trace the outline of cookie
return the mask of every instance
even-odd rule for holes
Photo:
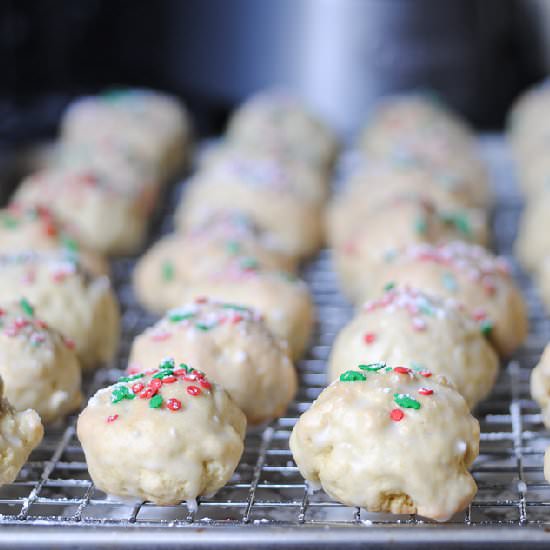
[[[290,448],[301,474],[314,487],[321,486],[327,494],[343,504],[365,508],[368,512],[388,512],[396,514],[417,514],[439,521],[446,521],[469,505],[477,490],[475,482],[468,470],[479,452],[479,423],[470,413],[465,400],[444,378],[425,371],[418,373],[405,367],[361,366],[345,371],[339,379],[326,388],[312,405],[298,420],[291,435]]]
[[[39,444],[43,438],[44,430],[39,415],[32,409],[16,412],[5,397],[0,397],[0,485],[11,483],[16,479],[22,467],[27,461],[30,454]],[[3,396],[3,383],[0,378],[0,396]]]
[[[377,299],[367,302],[357,311],[355,317],[338,333],[332,348],[329,361],[329,380],[335,380],[351,365],[385,362],[395,365],[403,365],[420,371],[427,370],[450,379],[471,408],[488,395],[494,385],[499,369],[498,357],[480,330],[479,325],[454,300],[437,297],[409,287],[397,288],[389,285],[388,289]]]
[[[456,241],[438,246],[426,244],[414,245],[403,249],[388,257],[376,276],[377,283],[366,289],[364,299],[376,298],[376,288],[380,289],[387,283],[392,282],[400,286],[408,285],[438,295],[449,297],[464,305],[469,313],[480,322],[480,327],[488,336],[491,342],[502,356],[508,356],[521,345],[527,336],[528,324],[526,308],[521,294],[510,274],[507,262],[503,259],[476,245]]]
[[[93,368],[112,360],[117,350],[119,338],[119,311],[116,299],[107,277],[92,277],[83,270],[77,262],[55,254],[21,253],[23,254],[0,255],[0,301],[5,302],[24,297],[33,305],[37,316],[56,329],[72,342],[83,368]]]
[[[257,312],[239,305],[200,299],[168,312],[165,317],[136,337],[132,345],[129,362],[129,372],[133,374],[147,369],[149,365],[159,363],[166,357],[173,357],[177,363],[184,358],[191,364],[201,365],[202,370],[211,380],[220,384],[245,414],[250,424],[257,424],[282,415],[296,393],[297,379],[294,368],[287,354],[286,346],[273,336]]]
[[[247,419],[221,387],[209,381],[198,369],[166,359],[158,368],[120,379],[118,383],[98,391],[91,399],[78,418],[77,433],[85,455],[90,475],[97,488],[109,494],[145,500],[161,505],[174,505],[186,500],[191,506],[199,495],[212,495],[228,482],[236,468],[244,448],[243,442]]]
[[[81,379],[80,365],[72,345],[61,334],[35,315],[33,306],[23,297],[17,302],[3,303],[0,309],[0,375],[4,383],[4,395],[18,412],[33,408],[40,416],[44,423],[52,422],[74,411],[79,407],[82,397],[80,389]]]

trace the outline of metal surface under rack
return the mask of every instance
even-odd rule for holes
[[[550,436],[543,428],[538,408],[529,396],[529,374],[550,334],[550,324],[530,280],[513,265],[529,306],[532,327],[526,347],[504,367],[492,395],[475,411],[481,423],[481,451],[472,471],[480,489],[472,505],[443,526],[412,516],[372,514],[334,502],[322,491],[310,495],[293,461],[287,441],[295,421],[325,386],[325,364],[334,336],[351,315],[351,309],[339,294],[327,251],[322,251],[304,272],[317,304],[319,323],[313,346],[299,365],[301,381],[299,394],[283,417],[262,428],[248,432],[244,455],[231,481],[212,498],[201,499],[197,511],[189,512],[185,504],[167,507],[117,500],[96,489],[90,480],[81,448],[75,434],[75,416],[69,418],[64,424],[48,429],[42,444],[34,452],[15,482],[0,488],[0,543],[8,546],[125,544],[132,547],[180,543],[195,547],[307,547],[378,544],[391,541],[407,546],[477,543],[502,547],[507,542],[515,547],[550,540],[544,526],[550,526],[550,487],[543,478],[543,454],[550,441]],[[497,201],[493,219],[496,251],[510,257],[521,202],[511,178],[512,168],[501,137],[482,138],[481,147],[493,172]],[[134,260],[123,259],[114,261],[114,279],[123,310],[123,340],[116,367],[124,368],[132,337],[154,321],[136,303],[129,281]],[[86,383],[88,394],[119,377],[119,369],[101,369]],[[169,208],[154,232],[156,236],[169,228]]]

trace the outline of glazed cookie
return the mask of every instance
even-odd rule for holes
[[[394,198],[407,197],[432,203],[438,210],[455,211],[470,206],[467,194],[459,184],[451,185],[419,167],[407,166],[385,161],[373,161],[357,168],[346,182],[343,190],[335,195],[329,203],[327,211],[327,237],[331,245],[339,244],[348,237],[351,228],[367,218],[374,211]]]
[[[37,447],[43,438],[44,430],[39,415],[32,409],[16,412],[5,397],[2,397],[4,388],[2,380],[0,380],[0,485],[11,483],[15,480],[21,469],[26,462],[33,449]]]
[[[550,212],[550,190],[538,194],[534,200],[528,202],[521,215],[514,252],[519,259],[522,265],[526,270],[536,272],[540,266],[545,257],[550,255],[550,233],[546,229],[548,218],[548,212]]]
[[[23,297],[19,302],[4,303],[0,309],[0,374],[4,383],[5,396],[16,410],[20,411],[32,408],[38,413],[44,423],[52,422],[74,411],[80,404],[82,397],[80,389],[81,377],[80,366],[72,345],[57,331],[35,316],[33,306]]]
[[[150,206],[144,202],[138,191],[134,193],[119,191],[111,178],[92,170],[70,169],[53,169],[36,173],[23,180],[14,197],[14,202],[25,205],[50,207],[56,216],[73,231],[76,237],[86,246],[101,253],[108,254],[123,254],[135,252],[141,245],[147,228],[147,214]]]
[[[469,504],[478,489],[468,470],[479,452],[479,423],[470,413],[463,397],[441,376],[432,376],[429,371],[416,372],[406,367],[389,367],[375,365],[361,365],[355,370],[348,370],[322,392],[320,396],[295,424],[290,440],[290,447],[295,461],[303,477],[313,486],[320,486],[334,499],[347,505],[362,507],[371,512],[388,512],[398,514],[417,514],[439,521],[446,521]]]
[[[550,427],[550,345],[547,345],[538,363],[531,372],[530,383],[531,394],[533,398],[539,405],[542,411],[543,421],[546,427]]]
[[[25,296],[36,309],[36,315],[72,341],[83,367],[90,368],[112,360],[117,349],[119,337],[119,314],[117,302],[107,277],[90,277],[75,261],[53,254],[20,253],[0,256],[0,301],[10,301],[17,297]]]
[[[107,261],[99,254],[87,249],[81,245],[68,228],[63,225],[50,210],[45,207],[25,206],[13,203],[8,208],[0,209],[0,254],[18,253],[22,251],[52,252],[59,251],[68,257],[76,259],[89,271],[97,275],[104,275],[109,273],[109,267]]]
[[[334,380],[351,365],[380,361],[425,369],[445,376],[451,380],[471,408],[488,395],[498,375],[499,359],[480,331],[479,325],[460,308],[454,300],[439,298],[411,288],[395,288],[390,285],[388,290],[378,299],[365,303],[351,322],[340,331],[333,345],[329,362],[329,379]]]
[[[93,396],[79,417],[77,425],[77,433],[83,448],[91,478],[99,489],[109,494],[146,500],[161,505],[174,505],[184,500],[196,507],[195,499],[201,495],[211,495],[225,485],[235,470],[243,452],[246,418],[221,387],[208,381],[200,371],[167,359],[156,369],[122,378],[115,385],[102,389]]]
[[[219,166],[221,171],[225,172],[240,173],[246,178],[255,179],[280,187],[282,191],[288,190],[314,202],[323,202],[327,199],[329,192],[329,178],[313,167],[307,164],[275,153],[269,154],[256,151],[246,151],[225,143],[214,146],[204,152],[200,159],[199,170],[206,170],[213,169]]]
[[[149,365],[159,363],[166,357],[174,357],[177,363],[183,357],[191,364],[201,365],[203,371],[211,380],[220,384],[245,414],[249,423],[257,424],[282,415],[295,394],[297,387],[297,377],[293,366],[287,355],[286,346],[273,336],[257,312],[241,306],[204,299],[200,299],[170,311],[166,316],[135,339],[132,345],[128,369],[131,374],[145,370]]]
[[[376,298],[375,288],[381,289],[388,281],[400,286],[408,285],[438,295],[445,296],[455,299],[464,305],[474,318],[479,321],[500,355],[507,356],[522,344],[526,337],[528,329],[528,322],[525,304],[519,290],[514,283],[505,260],[478,246],[458,241],[439,246],[424,244],[407,247],[388,257],[376,275],[377,283],[365,288],[365,299]]]
[[[257,231],[248,223],[243,224],[221,217],[211,219],[210,223],[199,226],[182,235],[178,233],[167,235],[156,242],[138,262],[133,273],[134,289],[139,301],[148,309],[158,313],[162,313],[180,303],[181,290],[211,273],[220,270],[230,262],[237,262],[245,268],[260,266],[287,271],[294,270],[297,262],[274,246],[268,247],[271,240]]]
[[[260,269],[256,266],[243,266],[238,262],[232,262],[223,269],[212,273],[182,289],[180,301],[174,307],[193,300],[197,297],[207,296],[215,300],[239,304],[258,310],[262,314],[269,329],[277,336],[288,342],[290,353],[293,359],[298,359],[304,352],[310,339],[314,321],[314,308],[310,294],[305,283],[293,276],[282,272]]]
[[[330,167],[337,153],[337,140],[331,130],[296,98],[282,92],[271,91],[258,94],[249,99],[236,110],[230,120],[227,132],[227,138],[230,143],[246,151],[281,154],[306,161],[311,165],[325,170]]]
[[[102,143],[123,144],[133,150],[137,156],[145,160],[154,168],[160,179],[164,179],[174,176],[181,168],[184,161],[191,134],[189,117],[183,105],[173,97],[152,90],[136,89],[109,90],[99,95],[81,98],[71,104],[63,116],[62,125],[62,137],[64,141],[95,144]]]
[[[470,131],[465,125],[439,104],[418,96],[404,96],[403,98],[391,99],[381,104],[380,108],[373,114],[362,135],[359,146],[369,156],[420,167],[433,173],[436,178],[449,181],[451,185],[456,185],[468,190],[469,204],[476,206],[487,206],[490,201],[490,189],[487,172],[476,150],[475,142]]]
[[[487,240],[488,233],[486,217],[481,210],[444,210],[436,208],[432,203],[415,197],[405,196],[392,199],[373,211],[354,226],[350,226],[348,238],[332,250],[333,265],[342,283],[343,289],[352,300],[356,300],[369,285],[385,259],[393,254],[395,250],[417,243],[427,242],[437,244],[459,239],[484,244]]]
[[[309,200],[307,196],[293,188],[283,180],[279,180],[266,173],[240,169],[231,163],[215,163],[214,166],[196,174],[188,183],[184,194],[176,212],[176,225],[181,232],[201,222],[213,209],[239,209],[264,231],[275,235],[289,253],[298,256],[307,256],[317,251],[322,242],[322,230],[321,207],[319,202]]]

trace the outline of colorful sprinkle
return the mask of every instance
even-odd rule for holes
[[[433,390],[428,388],[423,387],[418,390],[418,392],[419,394],[427,396],[431,395],[434,393]]]
[[[390,417],[393,421],[397,422],[402,420],[404,418],[405,414],[402,410],[395,408],[397,409],[393,409],[390,413]]]
[[[393,368],[393,371],[400,374],[409,374],[411,373],[411,369],[402,366],[398,366]]]
[[[181,409],[182,407],[181,401],[175,398],[172,398],[168,399],[166,404],[167,408],[173,411],[177,411]]]
[[[192,396],[197,396],[201,394],[202,393],[200,388],[196,386],[188,386],[186,389],[187,393]]]
[[[357,365],[359,369],[371,372],[376,372],[386,367],[386,363],[382,362],[377,363],[367,364],[363,364]]]
[[[168,282],[173,280],[175,276],[175,269],[173,264],[171,261],[167,260],[162,265],[162,276],[163,280]]]
[[[348,370],[340,375],[339,380],[342,382],[347,382],[364,381],[366,380],[366,376],[358,371]]]
[[[26,298],[21,298],[20,303],[21,308],[26,315],[30,317],[34,317],[34,308]]]
[[[157,394],[156,393],[151,399],[149,403],[149,407],[154,409],[159,408],[161,407],[163,403],[163,399],[161,395]]]
[[[387,292],[394,289],[396,285],[395,284],[394,282],[389,282],[384,285],[383,290]]]
[[[363,338],[363,339],[365,343],[370,345],[371,344],[376,340],[376,334],[374,333],[366,333]]]
[[[175,323],[184,321],[192,319],[196,314],[191,312],[187,313],[183,313],[173,312],[168,314],[168,320],[171,322]]]
[[[116,404],[121,401],[126,399],[131,400],[135,398],[135,396],[126,385],[115,386],[112,392],[112,403]]]
[[[421,404],[415,399],[410,396],[411,395],[406,394],[394,393],[394,400],[396,404],[404,408],[409,408],[417,410],[421,408]]]
[[[118,414],[114,414],[107,417],[107,423],[111,423],[115,421],[119,418],[119,416]]]
[[[485,336],[490,336],[492,332],[494,327],[493,323],[489,320],[483,320],[480,325],[480,329],[481,333]]]

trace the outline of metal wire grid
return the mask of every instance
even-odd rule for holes
[[[416,517],[372,514],[334,502],[322,491],[310,494],[292,459],[288,446],[289,435],[296,420],[325,386],[325,365],[332,341],[339,329],[350,317],[351,309],[339,294],[326,250],[304,271],[318,309],[319,323],[313,346],[299,366],[301,381],[299,394],[283,417],[262,428],[250,431],[246,438],[244,455],[231,481],[212,498],[201,499],[196,512],[190,512],[185,505],[161,507],[145,502],[130,502],[110,497],[95,488],[89,477],[81,448],[75,435],[75,417],[48,429],[43,442],[33,453],[15,482],[0,488],[0,524],[26,526],[29,534],[37,526],[195,527],[200,526],[325,526],[385,527],[398,525],[416,528],[429,523]],[[550,327],[535,290],[526,276],[516,270],[530,310],[532,329],[526,347],[506,365],[490,398],[481,404],[476,412],[481,424],[481,452],[472,470],[480,489],[472,505],[446,525],[450,537],[471,530],[466,527],[525,526],[544,526],[550,520],[550,486],[543,480],[543,452],[550,443],[550,435],[543,429],[538,408],[530,398],[528,384],[529,374],[550,334]],[[511,185],[509,160],[505,155],[502,138],[483,139],[482,148],[495,174],[498,201],[494,217],[495,249],[509,257],[521,201]],[[122,259],[114,262],[114,279],[123,310],[123,341],[115,367],[124,368],[132,337],[154,321],[137,305],[128,281],[134,260]],[[87,394],[116,379],[121,372],[114,368],[100,370],[86,384]],[[399,529],[392,538],[407,536],[408,529]],[[164,232],[169,221],[153,233]],[[59,530],[60,541],[64,532]]]

